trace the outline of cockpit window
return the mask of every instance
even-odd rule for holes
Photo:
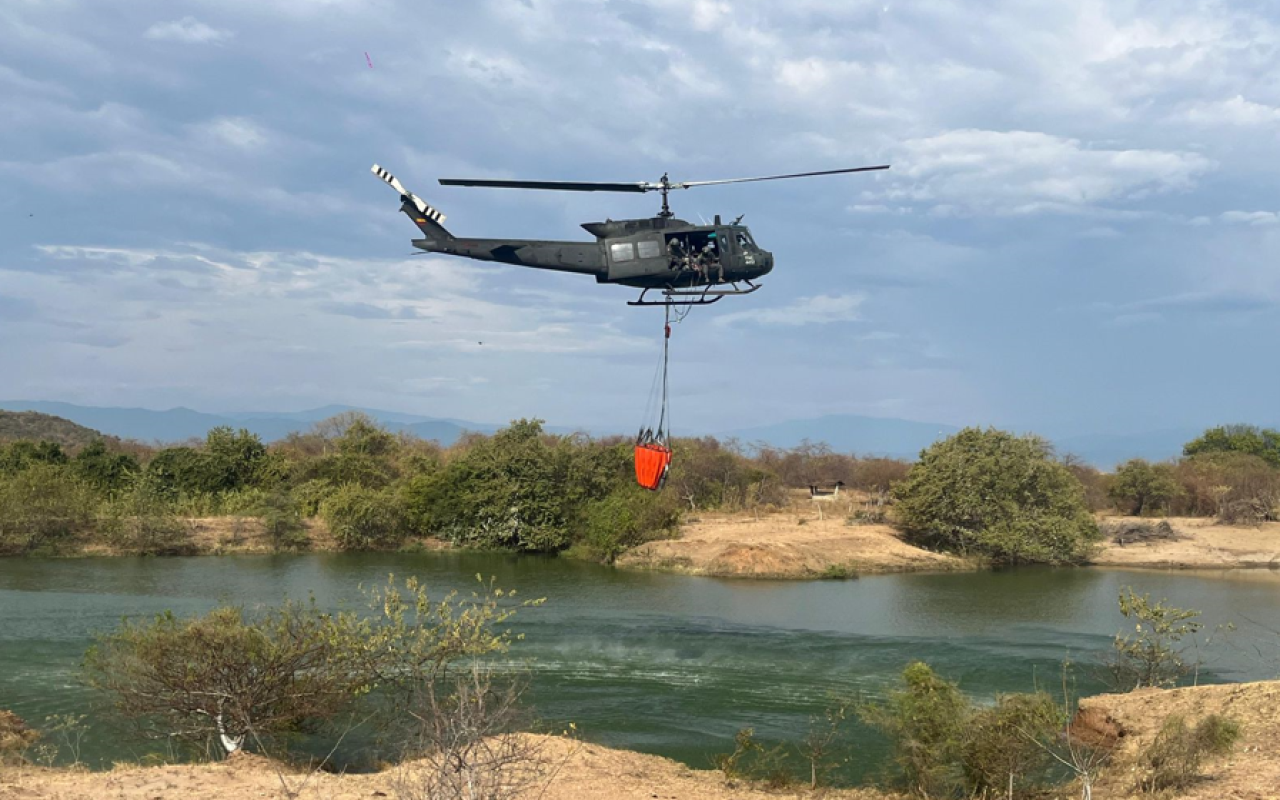
[[[751,249],[754,245],[750,238],[749,234],[744,231],[738,231],[736,234],[737,242],[740,248],[745,251]]]

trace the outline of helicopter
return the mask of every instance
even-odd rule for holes
[[[582,227],[596,238],[595,242],[464,238],[455,236],[444,227],[445,216],[402,185],[392,174],[375,163],[370,170],[401,195],[401,209],[426,236],[411,243],[422,251],[533,268],[590,275],[600,284],[615,284],[642,289],[639,297],[627,305],[708,305],[729,296],[747,295],[762,287],[754,281],[773,270],[774,255],[758,246],[747,227],[741,224],[742,215],[726,226],[717,214],[712,224],[695,225],[674,216],[668,198],[671,191],[696,187],[886,170],[889,164],[750,178],[672,182],[665,173],[659,181],[626,183],[509,180],[495,179],[439,179],[440,185],[584,192],[661,193],[662,205],[655,217],[583,223]]]

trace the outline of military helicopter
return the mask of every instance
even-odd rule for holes
[[[658,182],[613,183],[474,179],[439,179],[440,185],[587,192],[661,193],[662,209],[652,218],[583,223],[582,227],[596,238],[596,242],[458,238],[443,227],[445,216],[407,189],[390,173],[375,163],[371,171],[401,195],[401,208],[426,236],[411,243],[423,251],[541,269],[592,275],[598,283],[617,284],[642,289],[639,297],[628,305],[708,305],[729,296],[750,294],[761,287],[755,280],[773,270],[773,254],[758,247],[746,226],[741,225],[742,215],[726,226],[716,214],[713,224],[697,225],[675,218],[667,200],[671,191],[696,187],[885,170],[889,165],[871,166],[750,178],[672,182],[665,173]]]

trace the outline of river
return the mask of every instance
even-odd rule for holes
[[[711,754],[728,750],[735,730],[752,725],[763,738],[798,738],[833,695],[881,697],[909,661],[922,660],[975,696],[1059,686],[1062,661],[1083,663],[1104,650],[1125,623],[1117,611],[1116,595],[1125,585],[1203,612],[1208,628],[1233,620],[1241,628],[1205,652],[1201,680],[1216,682],[1274,678],[1280,661],[1256,654],[1253,644],[1278,639],[1247,621],[1280,626],[1280,572],[1208,573],[1030,568],[993,572],[877,576],[847,581],[763,582],[628,572],[563,559],[445,552],[424,554],[325,554],[148,559],[0,560],[0,708],[9,708],[36,725],[52,714],[91,713],[82,758],[95,767],[140,753],[100,721],[92,694],[77,680],[80,660],[95,633],[112,629],[122,619],[170,610],[179,615],[201,613],[221,603],[263,604],[312,595],[325,608],[360,607],[359,585],[381,583],[389,573],[418,576],[436,591],[473,588],[478,572],[527,597],[546,597],[545,606],[520,612],[516,628],[527,635],[513,653],[532,663],[531,701],[542,718],[560,725],[572,721],[589,741],[673,757],[695,767],[710,767]],[[869,732],[863,732],[864,756],[855,773],[875,760],[880,749]],[[1087,670],[1078,669],[1079,688],[1089,694],[1102,688]]]

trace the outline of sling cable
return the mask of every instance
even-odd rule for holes
[[[657,418],[656,424],[643,426],[637,436],[634,454],[636,479],[640,486],[651,491],[659,491],[665,483],[672,459],[672,451],[670,445],[670,424],[668,394],[668,379],[669,345],[671,335],[672,307],[669,303],[665,308],[664,334],[661,358],[650,394],[644,419],[647,424]],[[688,310],[676,317],[677,322],[683,319]]]

